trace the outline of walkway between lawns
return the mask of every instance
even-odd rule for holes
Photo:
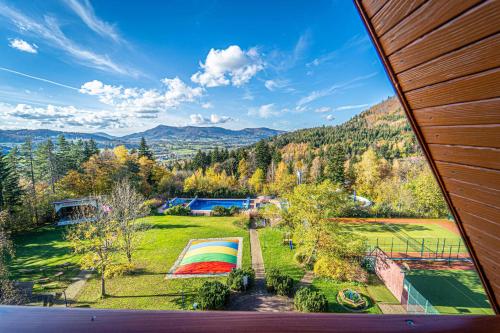
[[[92,271],[86,270],[81,270],[74,280],[65,290],[66,298],[65,302],[64,295],[53,306],[66,306],[66,302],[69,307],[76,302],[77,297],[82,290],[85,285],[87,281],[92,275]]]
[[[230,310],[239,311],[279,312],[288,311],[293,311],[293,303],[291,299],[287,297],[273,295],[267,292],[265,282],[265,268],[258,233],[253,222],[252,223],[249,230],[250,236],[250,242],[252,262],[252,267],[255,271],[256,276],[255,280],[255,284],[251,291],[247,293],[240,293],[231,298]]]

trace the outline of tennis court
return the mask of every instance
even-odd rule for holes
[[[440,314],[469,314],[473,315],[486,314],[493,314],[483,287],[477,274],[474,270],[412,270],[406,274],[406,278],[432,305]]]
[[[342,230],[346,232],[357,234],[366,238],[368,250],[369,251],[378,246],[391,257],[438,259],[447,258],[456,259],[469,258],[467,249],[460,236],[456,233],[438,223],[399,223],[377,222],[371,222],[341,223]]]

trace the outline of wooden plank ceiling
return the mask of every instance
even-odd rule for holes
[[[500,0],[354,0],[357,6],[424,151],[427,157],[470,250],[491,301],[497,313],[500,299],[500,176]]]

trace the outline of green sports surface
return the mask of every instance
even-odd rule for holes
[[[483,287],[476,272],[472,270],[412,270],[406,275],[407,279],[437,310],[441,314],[493,314]]]

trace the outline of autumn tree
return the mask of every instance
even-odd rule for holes
[[[113,189],[110,195],[109,202],[111,209],[110,213],[110,218],[114,220],[117,224],[121,246],[129,263],[132,263],[132,256],[138,245],[145,227],[138,219],[147,214],[146,207],[143,205],[144,201],[144,197],[133,188],[128,180],[124,179],[117,184]]]
[[[248,182],[248,183],[255,193],[261,193],[264,187],[265,181],[265,175],[262,169],[258,168],[251,177]]]
[[[416,200],[415,204],[415,208],[419,216],[423,216],[431,218],[438,218],[447,216],[449,212],[446,202],[434,176],[429,168],[425,168],[416,178],[412,180],[409,186]]]
[[[356,177],[355,188],[360,195],[367,196],[369,199],[375,197],[377,186],[382,179],[386,177],[390,169],[386,160],[378,158],[375,152],[370,148],[361,156],[361,160],[354,166]]]
[[[66,234],[66,238],[70,243],[75,253],[80,254],[79,264],[82,269],[94,269],[100,274],[101,286],[101,297],[106,297],[106,279],[112,275],[115,270],[121,266],[119,260],[119,253],[121,248],[119,238],[119,231],[118,222],[112,218],[112,214],[108,214],[109,203],[105,202],[100,202],[100,208],[95,211],[90,212],[85,210],[80,211],[79,217],[84,218],[93,217],[92,221],[79,223],[71,227]]]

